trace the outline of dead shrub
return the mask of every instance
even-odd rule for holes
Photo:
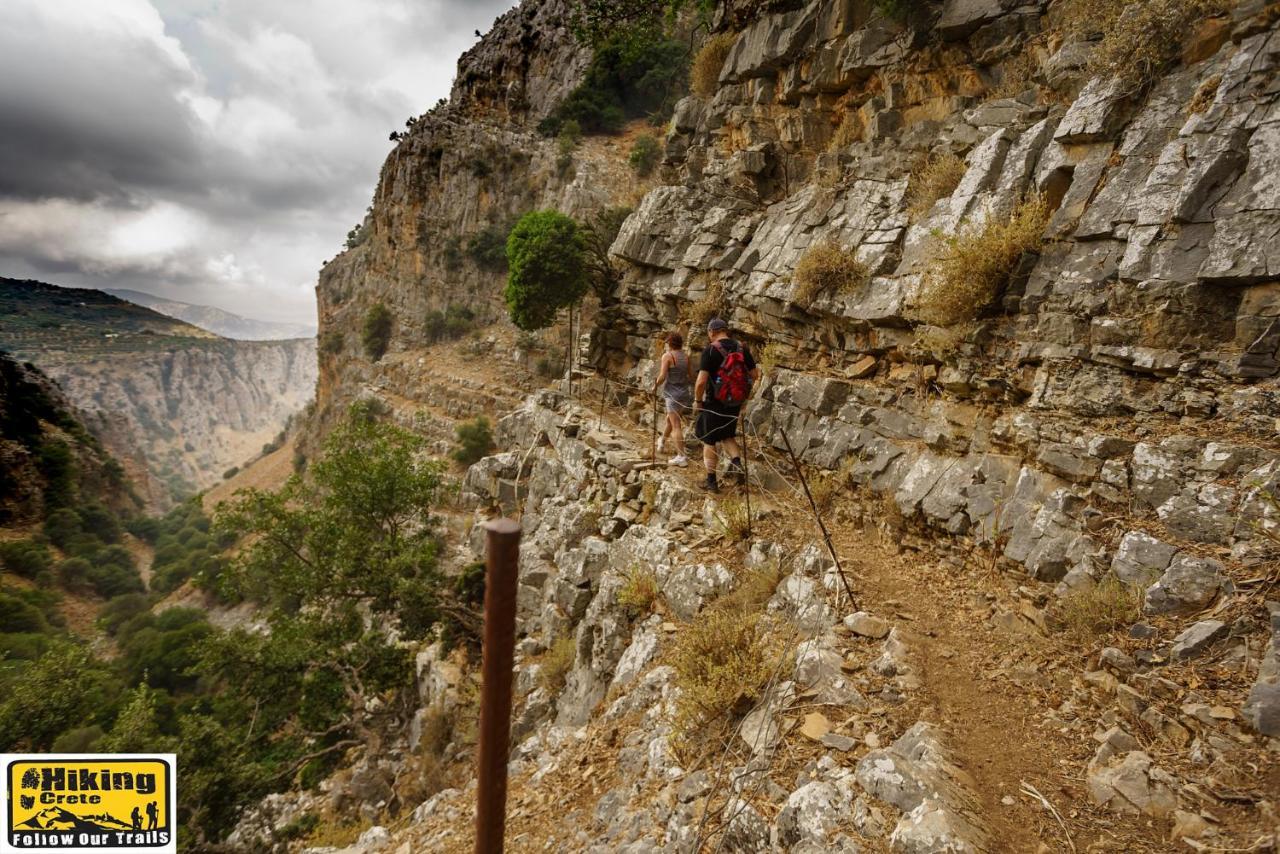
[[[853,292],[865,285],[870,277],[870,269],[851,251],[842,249],[832,241],[824,241],[810,246],[804,253],[797,264],[793,276],[794,291],[793,302],[807,307],[820,294],[844,294]]]
[[[1040,71],[1041,65],[1033,45],[1025,45],[1022,51],[1009,58],[1002,67],[1000,83],[992,89],[991,94],[994,98],[1015,98],[1036,85],[1034,80]]]
[[[736,33],[719,33],[707,39],[697,53],[693,61],[690,72],[691,87],[694,93],[705,98],[714,95],[718,87],[719,78],[725,61],[737,38]]]
[[[774,562],[760,569],[748,570],[739,578],[738,583],[732,590],[717,600],[716,607],[742,611],[761,611],[773,595],[784,576],[780,565]]]
[[[635,619],[651,613],[655,608],[660,595],[660,588],[655,574],[651,569],[638,565],[632,565],[624,576],[624,582],[617,595],[617,601],[627,612],[630,618]]]
[[[679,690],[673,722],[674,738],[678,749],[710,723],[722,718],[745,714],[760,696],[776,665],[777,650],[768,637],[767,624],[759,611],[713,605],[680,629],[672,646],[669,660],[675,671],[675,683]]]
[[[1056,614],[1066,632],[1082,640],[1106,633],[1131,625],[1141,617],[1143,592],[1141,588],[1124,583],[1112,575],[1107,575],[1103,580],[1095,584],[1073,589],[1058,602]]]
[[[942,249],[925,276],[917,307],[919,318],[932,325],[946,327],[973,320],[999,297],[1024,254],[1038,250],[1049,215],[1048,206],[1042,196],[1036,195],[1021,202],[1007,218],[988,219],[983,225],[962,231],[959,235],[942,237]]]
[[[556,639],[539,661],[540,666],[538,677],[540,685],[551,694],[556,695],[563,688],[568,674],[574,663],[576,656],[576,643],[573,633],[568,633]]]
[[[962,180],[966,170],[964,162],[959,156],[949,153],[929,157],[921,162],[911,173],[906,194],[907,210],[913,220],[925,216],[937,201],[950,195]]]
[[[784,345],[777,341],[769,341],[758,353],[756,360],[762,376],[768,376],[773,369],[781,364],[787,349]]]
[[[1064,0],[1055,14],[1061,30],[1069,36],[1084,39],[1102,37],[1090,61],[1090,69],[1096,73],[1104,73],[1119,78],[1127,89],[1136,91],[1151,83],[1167,67],[1177,59],[1186,38],[1201,20],[1227,13],[1234,4],[1232,0]]]
[[[722,317],[727,313],[728,305],[724,295],[723,281],[708,272],[701,275],[704,283],[704,296],[698,300],[686,304],[682,312],[683,319],[688,327],[695,332],[704,329],[709,321],[716,317]]]
[[[844,148],[861,141],[864,133],[864,125],[860,113],[855,110],[848,110],[843,115],[828,145],[827,151],[833,151]]]
[[[1204,80],[1197,89],[1187,107],[1187,116],[1203,113],[1209,108],[1215,97],[1222,80],[1222,74],[1214,74]]]

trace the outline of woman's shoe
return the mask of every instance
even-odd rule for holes
[[[670,464],[679,467],[686,467],[688,464],[688,458],[683,454],[678,454],[670,460]]]

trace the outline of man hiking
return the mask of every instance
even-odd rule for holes
[[[741,343],[729,336],[727,322],[715,317],[706,326],[710,343],[702,353],[694,391],[695,435],[703,444],[703,459],[707,474],[704,486],[708,492],[718,492],[717,470],[718,464],[717,445],[723,444],[731,459],[727,471],[740,484],[746,480],[736,436],[739,412],[759,379],[759,371],[751,354]]]

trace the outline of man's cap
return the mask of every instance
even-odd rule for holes
[[[722,319],[717,317],[712,319],[708,322],[707,328],[709,332],[723,330],[727,330],[728,324]]]

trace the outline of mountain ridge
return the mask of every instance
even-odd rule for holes
[[[190,303],[132,289],[122,288],[102,288],[103,292],[121,299],[183,321],[220,336],[236,340],[284,340],[315,337],[317,331],[315,325],[270,321],[246,317],[215,306]]]

